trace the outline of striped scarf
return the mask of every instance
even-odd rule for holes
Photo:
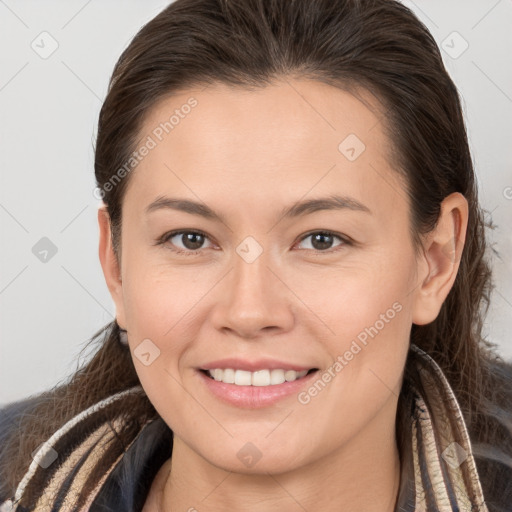
[[[437,363],[421,349],[412,344],[407,365],[412,365],[411,380],[404,380],[404,386],[409,386],[411,401],[405,405],[408,426],[401,456],[401,479],[395,512],[447,512],[474,511],[487,512],[468,433],[459,405],[447,380]],[[136,386],[101,401],[77,415],[65,424],[40,446],[18,487],[13,498],[0,505],[0,512],[70,512],[84,512],[94,508],[105,484],[130,447],[142,438],[141,433],[154,420],[150,420],[135,430],[121,414],[108,414],[114,403],[145,395],[141,386]],[[104,470],[99,480],[91,481],[91,472],[99,463]],[[116,510],[116,503],[111,503],[112,510]]]

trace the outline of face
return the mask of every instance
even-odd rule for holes
[[[423,270],[415,258],[409,231],[410,208],[405,189],[390,161],[390,143],[379,120],[384,110],[364,92],[373,109],[347,92],[314,81],[294,80],[251,91],[219,85],[189,90],[160,101],[146,117],[140,140],[149,147],[131,176],[124,200],[122,220],[122,252],[119,283],[109,284],[116,306],[118,323],[127,330],[135,368],[148,397],[179,440],[207,463],[232,471],[277,472],[300,467],[336,453],[376,432],[384,419],[394,420],[411,326],[419,312],[417,277]],[[237,360],[213,367],[228,368],[250,362],[263,369],[296,368],[318,369],[299,380],[274,386],[239,386],[217,382],[199,370],[227,357]],[[206,216],[167,202],[154,203],[164,198],[192,201],[214,214]],[[246,454],[261,458],[253,468],[242,460]],[[291,210],[292,205],[320,199],[330,199]],[[162,126],[175,113],[171,128]]]

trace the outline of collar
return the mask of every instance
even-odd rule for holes
[[[14,498],[0,505],[0,511],[27,512],[33,510],[44,512],[103,510],[142,510],[153,480],[161,466],[172,454],[173,433],[160,416],[139,425],[129,421],[119,411],[128,409],[130,400],[148,399],[140,385],[103,399],[67,422],[40,447],[16,491]],[[443,372],[433,359],[416,345],[411,344],[404,381],[400,397],[404,426],[404,444],[400,447],[401,477],[395,512],[408,512],[476,510],[487,512],[468,433],[458,402]],[[89,477],[92,469],[99,465],[103,468],[101,480],[93,482]]]

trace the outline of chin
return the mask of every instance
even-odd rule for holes
[[[240,474],[261,475],[285,473],[297,469],[306,463],[301,460],[298,460],[296,456],[297,450],[293,450],[295,453],[287,453],[283,450],[279,451],[270,447],[259,449],[254,443],[248,442],[235,450],[231,447],[220,453],[212,454],[205,454],[202,456],[214,466],[223,470]]]

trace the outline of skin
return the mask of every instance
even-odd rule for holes
[[[153,405],[174,433],[173,457],[158,472],[143,511],[307,511],[393,511],[398,491],[400,466],[395,436],[395,415],[412,325],[433,322],[455,279],[467,225],[467,200],[457,192],[444,199],[437,228],[423,239],[424,252],[416,259],[409,231],[410,204],[390,158],[390,142],[379,119],[384,111],[375,98],[360,90],[364,103],[348,92],[311,80],[288,79],[254,91],[217,85],[183,91],[156,104],[145,120],[141,140],[193,95],[199,103],[133,170],[123,204],[122,255],[119,263],[112,248],[108,215],[103,207],[98,210],[100,233],[99,254],[106,282],[114,301],[118,324],[128,331],[129,346],[140,381]],[[242,410],[213,398],[195,369],[215,359],[237,355],[246,359],[269,357],[325,371],[364,329],[371,326],[397,301],[402,308],[307,405],[299,403],[296,394],[264,409]],[[290,219],[281,219],[281,210],[295,201],[335,194],[352,196],[372,211],[325,210]],[[170,209],[144,214],[145,207],[161,195],[199,200],[225,217],[225,223]],[[160,245],[154,245],[162,235],[176,229],[200,230],[206,233],[197,255],[176,254],[172,249],[192,250],[181,234]],[[352,132],[367,146],[357,159],[350,162],[337,147]],[[235,249],[249,235],[261,245],[263,253],[251,264],[240,257]],[[160,349],[160,355],[147,367],[132,352],[146,337]],[[236,455],[247,442],[254,444],[263,456],[253,467],[246,467]],[[353,240],[352,246],[335,237],[323,247],[307,234],[326,229]],[[454,257],[447,256],[454,240],[458,240]]]

